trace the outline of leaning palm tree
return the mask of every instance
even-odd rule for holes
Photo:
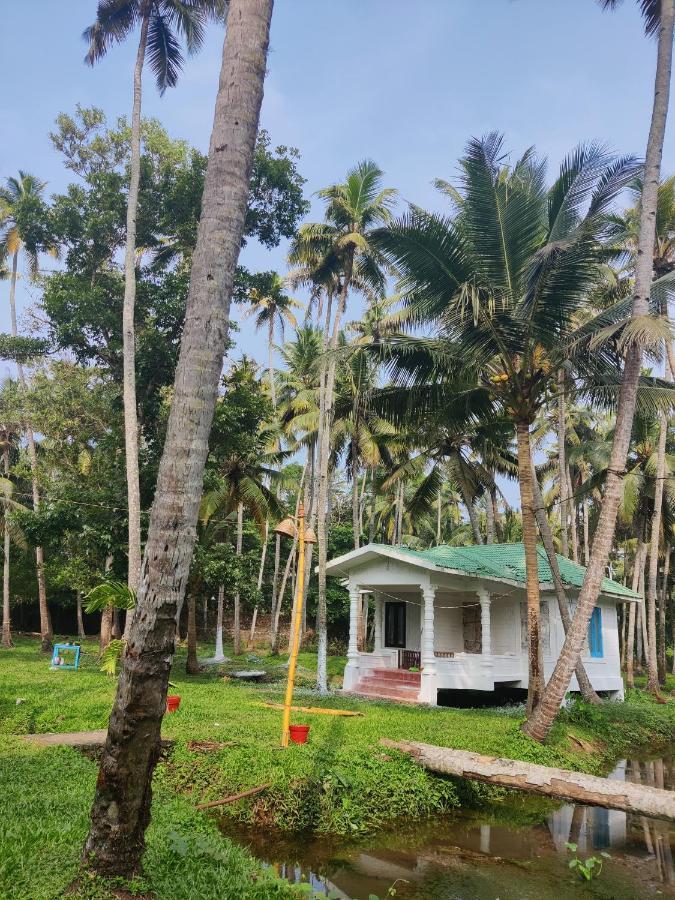
[[[18,334],[16,307],[16,292],[19,254],[24,251],[32,275],[37,275],[38,263],[39,239],[31,233],[30,222],[34,219],[36,210],[43,204],[42,196],[46,185],[28,172],[20,171],[18,178],[10,177],[0,191],[0,259],[11,258],[11,270],[9,296],[11,328],[12,337],[17,338]],[[48,653],[51,649],[53,636],[50,613],[48,605],[44,569],[44,554],[42,546],[37,546],[35,550],[39,605],[41,641],[42,649]],[[38,464],[35,438],[31,423],[26,421],[25,426],[32,483],[33,507],[35,512],[39,512],[41,500],[38,477]],[[27,391],[27,380],[22,362],[17,359],[17,370],[22,391]]]
[[[642,343],[635,336],[627,345],[610,468],[590,558],[572,626],[569,631],[539,709],[528,720],[524,727],[525,733],[542,742],[548,734],[562,703],[585,640],[587,628],[600,591],[615,529],[621,489],[621,481],[629,446],[633,418],[635,410],[643,355]],[[658,42],[651,122],[645,157],[642,192],[640,199],[640,220],[631,317],[636,330],[648,315],[653,271],[653,255],[662,156],[669,102],[675,16],[675,0],[639,0],[648,35],[658,34]],[[599,0],[605,8],[615,8],[620,0]]]
[[[327,691],[326,572],[327,556],[327,526],[330,438],[333,415],[336,363],[335,352],[350,291],[359,286],[380,296],[384,293],[385,277],[382,255],[370,244],[370,236],[374,229],[390,221],[392,208],[396,200],[396,190],[382,186],[382,172],[372,160],[365,160],[348,172],[345,181],[322,189],[317,195],[326,202],[325,222],[303,225],[289,255],[289,261],[312,273],[315,284],[326,287],[329,292],[324,340],[330,353],[322,370],[320,397],[320,411],[315,493],[317,518],[318,558],[318,595],[317,618],[318,645],[317,688],[322,693]],[[334,298],[338,301],[331,320],[331,306]]]
[[[123,394],[128,513],[128,585],[133,592],[138,589],[141,561],[141,510],[138,453],[138,423],[136,395],[134,311],[136,288],[136,230],[141,164],[141,128],[142,72],[147,55],[159,91],[162,95],[167,87],[175,86],[184,62],[179,39],[184,40],[188,53],[194,54],[203,44],[206,23],[211,19],[224,17],[225,0],[99,0],[95,22],[84,31],[83,38],[90,44],[84,61],[92,66],[106,55],[112,44],[121,43],[139,26],[140,33],[133,75],[133,102],[131,124],[130,180],[127,201],[126,242],[124,262],[123,337]],[[128,615],[126,632],[132,619]]]
[[[100,873],[123,876],[138,869],[151,813],[151,780],[160,752],[161,727],[175,642],[176,617],[183,600],[193,552],[205,463],[228,333],[229,313],[236,267],[243,237],[251,171],[262,100],[273,0],[230,0],[230,16],[224,44],[196,246],[192,262],[186,312],[172,401],[149,526],[142,577],[110,721],[93,802],[90,829],[83,852],[86,863]]]
[[[593,395],[601,378],[604,398],[619,377],[617,354],[605,345],[590,355],[587,345],[599,326],[593,321],[578,329],[576,314],[585,304],[602,266],[601,241],[606,227],[605,212],[636,172],[637,165],[631,158],[614,160],[596,145],[578,147],[563,163],[557,180],[547,190],[543,163],[530,150],[512,166],[506,163],[501,135],[495,134],[471,142],[461,163],[462,175],[454,219],[415,210],[376,236],[377,243],[402,272],[399,286],[408,316],[401,321],[411,328],[434,328],[435,338],[409,337],[382,345],[400,380],[414,385],[408,404],[409,413],[419,418],[452,402],[467,422],[472,415],[488,421],[498,413],[515,427],[527,578],[529,669],[528,710],[535,709],[544,688],[539,627],[539,587],[535,509],[530,428],[549,398],[561,367],[569,367]],[[625,314],[625,305],[603,314],[610,320]]]
[[[254,287],[249,291],[247,299],[250,304],[250,308],[245,315],[254,317],[256,330],[266,328],[268,340],[268,370],[270,385],[270,394],[273,408],[276,409],[276,388],[274,366],[275,334],[278,334],[283,341],[286,324],[294,328],[298,325],[293,311],[302,309],[302,303],[285,293],[285,280],[276,273],[272,272],[267,280],[267,284],[263,287]]]

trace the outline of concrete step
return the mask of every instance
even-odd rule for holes
[[[421,685],[417,683],[390,680],[385,678],[370,676],[364,676],[359,683],[384,692],[391,690],[403,690],[418,693]]]
[[[377,699],[403,703],[418,704],[418,690],[394,689],[389,689],[385,691],[379,688],[373,688],[363,682],[359,682],[351,692],[355,695],[370,699]]]

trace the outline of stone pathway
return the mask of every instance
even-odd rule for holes
[[[96,730],[65,733],[50,733],[22,735],[22,739],[29,743],[43,747],[54,746],[70,746],[84,751],[101,749],[106,741],[107,729]],[[167,748],[173,746],[173,740],[162,738],[162,747]]]
[[[105,742],[107,734],[107,729],[99,729],[101,730],[84,731],[68,733],[58,733],[28,734],[22,736],[23,740],[39,746],[69,746],[84,750],[85,749],[97,749],[103,746]]]

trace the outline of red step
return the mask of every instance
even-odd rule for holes
[[[374,677],[387,679],[387,681],[421,685],[421,673],[411,672],[407,670],[397,669],[373,668],[366,677]]]

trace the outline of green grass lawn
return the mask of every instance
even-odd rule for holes
[[[626,704],[607,704],[599,710],[578,706],[562,716],[546,746],[540,746],[521,734],[521,710],[473,710],[416,708],[333,696],[321,699],[312,694],[315,655],[301,654],[296,704],[352,709],[364,716],[350,718],[294,713],[294,721],[311,724],[310,743],[280,751],[280,712],[261,705],[282,700],[285,658],[238,659],[234,667],[265,668],[272,682],[254,686],[223,679],[223,669],[212,667],[196,678],[185,676],[183,650],[178,654],[171,677],[182,700],[179,712],[165,717],[162,733],[175,741],[173,753],[156,771],[153,824],[149,832],[143,887],[161,897],[268,897],[288,895],[291,888],[260,871],[253,860],[219,835],[209,818],[194,810],[197,802],[219,798],[269,781],[271,788],[260,795],[223,808],[223,814],[264,827],[355,835],[383,827],[400,817],[421,819],[465,802],[499,802],[500,793],[428,775],[403,756],[377,747],[381,737],[410,739],[589,771],[602,771],[610,759],[639,744],[656,747],[674,739],[675,702],[659,707],[639,691]],[[13,650],[0,653],[0,870],[0,896],[35,898],[57,897],[76,874],[95,779],[96,765],[73,749],[35,750],[16,737],[23,733],[105,728],[115,689],[115,680],[98,672],[96,643],[85,642],[80,671],[50,671],[48,658],[34,640],[20,639]],[[191,750],[188,742],[209,740],[228,744],[212,753]],[[569,735],[581,737],[595,747],[592,753],[580,751]],[[330,658],[330,674],[338,680],[345,659]],[[82,896],[105,896],[91,885]]]

